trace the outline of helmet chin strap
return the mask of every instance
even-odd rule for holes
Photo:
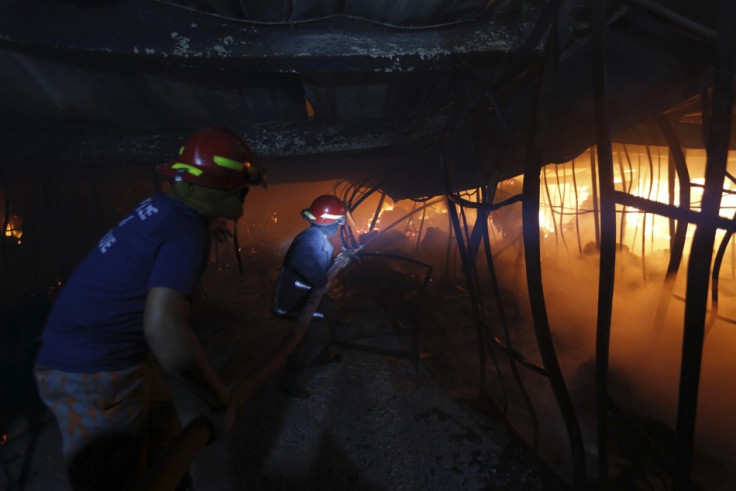
[[[239,273],[242,275],[243,270],[238,239],[237,226],[238,220],[242,214],[244,194],[240,192],[233,192],[199,186],[188,182],[175,180],[167,194],[171,197],[178,200],[194,209],[202,216],[212,218],[222,218],[235,220],[232,234],[234,251],[238,264]]]
[[[240,253],[238,238],[238,219],[235,219],[234,222],[232,238],[233,236],[233,242],[234,252],[237,260],[239,273],[242,277],[243,272],[242,259]]]
[[[331,237],[336,234],[339,228],[340,224],[338,222],[328,225],[317,225],[322,232],[326,237]]]
[[[171,187],[167,194],[171,197],[178,200],[194,209],[202,216],[216,218],[222,218],[236,220],[242,215],[243,207],[240,197],[240,193],[231,191],[201,186],[185,181],[175,181]]]

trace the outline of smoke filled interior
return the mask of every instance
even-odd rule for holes
[[[138,202],[171,186],[155,169],[172,158],[186,136],[201,127],[228,126],[249,143],[268,177],[265,186],[250,186],[239,220],[221,222],[229,237],[212,241],[207,266],[192,304],[191,324],[223,380],[234,386],[266,363],[294,326],[269,310],[285,252],[296,235],[310,225],[300,214],[320,194],[336,195],[345,203],[350,217],[331,242],[354,257],[330,284],[329,295],[340,315],[332,343],[344,353],[344,362],[310,373],[311,401],[300,405],[278,394],[275,372],[240,408],[237,426],[227,440],[206,447],[190,464],[195,488],[332,489],[731,489],[736,481],[736,395],[732,392],[736,314],[736,144],[734,120],[736,8],[728,2],[569,2],[534,1],[346,2],[173,1],[99,2],[37,0],[0,3],[0,238],[0,487],[11,489],[66,489],[59,436],[37,393],[32,369],[46,315],[77,264]],[[196,420],[197,402],[171,380],[184,423]]]
[[[211,310],[241,310],[238,281],[255,290],[248,293],[268,302],[282,258],[292,238],[307,225],[299,213],[314,196],[326,193],[341,195],[351,205],[352,227],[333,241],[337,248],[361,244],[358,263],[340,276],[335,292],[346,325],[336,337],[337,345],[379,356],[396,356],[420,361],[463,354],[455,367],[467,387],[488,396],[494,410],[505,415],[512,428],[563,476],[570,465],[561,433],[564,423],[540,368],[543,364],[532,325],[524,267],[521,202],[503,205],[487,214],[487,253],[480,244],[475,263],[480,319],[474,318],[449,208],[456,206],[466,240],[478,224],[478,209],[461,207],[441,196],[394,200],[379,189],[361,187],[342,180],[278,184],[250,191],[240,220],[229,225],[238,242],[213,243],[207,272],[199,293],[198,315],[224,369],[236,374],[238,346],[211,325]],[[660,310],[672,243],[670,218],[621,204],[615,210],[618,228],[609,374],[613,455],[620,468],[643,466],[638,472],[665,480],[667,453],[673,451],[686,283],[684,275],[676,275],[664,313]],[[146,169],[129,166],[76,168],[73,176],[52,167],[40,174],[15,168],[5,174],[4,214],[7,218],[3,255],[8,281],[3,282],[7,325],[4,332],[13,354],[5,366],[25,375],[8,384],[6,397],[22,405],[34,402],[27,371],[45,311],[76,261],[132,206],[166,184]],[[590,394],[594,389],[595,333],[599,252],[593,196],[596,154],[593,147],[572,161],[543,167],[540,184],[539,225],[544,294],[555,349],[587,446],[595,447],[595,422]],[[736,429],[727,416],[736,401],[721,390],[736,368],[729,355],[736,307],[733,303],[735,253],[724,230],[715,237],[719,248],[718,301],[711,304],[706,325],[698,419],[695,475],[706,483],[727,481],[734,463],[730,457]],[[671,163],[666,146],[614,145],[615,187],[630,195],[665,204],[678,201],[680,187],[691,186],[690,204],[696,208],[701,200],[705,155],[701,149],[686,152],[690,182],[668,181]],[[498,182],[494,203],[503,203],[522,192],[523,175]],[[635,460],[644,445],[627,439],[643,438],[663,454],[645,463]],[[727,219],[733,207],[732,182],[725,182],[720,214]],[[481,189],[470,189],[460,193],[470,204],[479,200]],[[252,326],[237,336],[254,336],[255,341],[269,339]],[[683,253],[687,261],[693,230],[692,224],[685,234]],[[468,347],[481,341],[488,344],[483,357]],[[469,327],[479,322],[483,325],[483,340]],[[240,313],[263,323],[264,313]],[[585,456],[594,469],[595,454]],[[736,158],[729,153],[729,169]]]

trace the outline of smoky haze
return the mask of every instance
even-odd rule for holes
[[[689,229],[684,254],[663,321],[657,323],[657,307],[662,299],[665,274],[670,258],[667,220],[634,209],[617,206],[617,249],[611,324],[608,390],[612,400],[626,415],[612,414],[609,428],[611,469],[649,465],[659,481],[667,482],[665,465],[631,445],[636,440],[625,420],[647,431],[653,443],[671,457],[674,446],[683,333],[687,261],[693,226]],[[595,472],[597,447],[595,421],[595,348],[600,260],[595,244],[595,227],[590,190],[590,175],[577,169],[576,192],[571,185],[571,164],[563,168],[543,170],[540,230],[543,288],[548,318],[560,364],[581,424],[589,468]],[[734,480],[736,425],[731,417],[736,407],[736,396],[729,383],[735,375],[736,312],[733,245],[729,245],[720,271],[718,317],[706,330],[696,422],[694,479],[708,489],[727,489]],[[521,205],[515,204],[492,214],[491,231],[496,268],[504,297],[518,314],[511,329],[532,330],[522,261],[515,251],[520,249]],[[557,429],[542,427],[541,451],[555,464],[569,471],[567,440],[551,394],[537,378],[528,377],[537,394],[536,409],[552,411],[538,419],[556,422]],[[666,192],[648,184],[649,177],[665,174],[655,164],[647,169],[628,165],[623,157],[616,188],[648,198],[667,202]],[[533,333],[518,336],[522,344],[515,347],[527,356],[538,361]],[[692,182],[697,184],[702,174],[703,155],[695,151],[689,160]],[[519,191],[522,182],[511,180],[498,187],[507,196]],[[697,185],[691,191],[691,207],[700,206]],[[731,215],[730,202],[724,198],[722,214]],[[718,232],[716,245],[723,239],[723,232]],[[627,162],[638,157],[632,152]]]
[[[670,450],[676,418],[689,238],[661,330],[655,320],[670,254],[668,220],[628,208],[619,208],[614,300],[611,326],[609,390],[612,399],[627,415],[656,434],[662,447]],[[18,167],[7,173],[7,183],[12,190],[10,213],[23,236],[9,238],[5,246],[7,276],[3,284],[4,298],[34,288],[34,298],[47,299],[91,245],[134,205],[153,191],[149,169],[143,168],[102,168],[71,174],[51,169],[37,177]],[[557,355],[582,428],[589,469],[596,470],[594,358],[597,314],[599,257],[596,249],[593,198],[587,161],[547,169],[542,183],[540,224],[542,275],[546,307]],[[695,444],[697,456],[694,476],[713,490],[736,478],[730,470],[736,468],[736,425],[730,416],[736,412],[736,394],[730,383],[736,373],[736,321],[736,266],[733,245],[729,244],[719,280],[718,318],[708,330],[704,343]],[[308,226],[299,213],[318,195],[339,191],[336,180],[307,183],[269,185],[269,189],[252,188],[246,200],[244,215],[236,224],[240,254],[259,259],[247,262],[268,290],[274,283],[282,257],[294,236]],[[514,348],[532,362],[542,364],[529,312],[521,228],[521,205],[517,203],[494,211],[489,220],[491,248],[501,291],[502,311],[509,325]],[[464,285],[455,239],[451,237],[446,205],[442,199],[423,214],[419,211],[372,243],[433,264],[433,278],[449,277]],[[521,379],[530,391],[540,425],[540,452],[551,462],[569,473],[569,448],[564,424],[545,377],[525,370]],[[654,163],[650,166],[645,151],[618,151],[617,189],[668,204],[665,182],[667,155],[663,150],[650,151]],[[616,419],[611,431],[613,469],[649,457],[630,452],[626,430]],[[505,376],[504,388],[511,392],[508,419],[531,441],[530,418],[511,377]],[[386,200],[374,228],[379,231],[417,208],[420,202]],[[377,193],[368,197],[353,213],[358,233],[368,233],[381,196]],[[497,305],[485,278],[483,298],[494,335],[503,338]],[[236,267],[232,242],[214,246],[212,261],[218,268]],[[521,192],[521,180],[499,182],[497,202]],[[694,184],[702,177],[703,154],[689,152],[688,164]],[[489,362],[488,391],[498,396],[500,385]],[[723,216],[732,216],[731,194],[724,196]],[[697,209],[699,196],[696,185],[692,190],[692,206]],[[471,228],[475,218],[474,210],[468,210],[465,217]],[[477,270],[487,271],[480,253]],[[508,375],[508,363],[499,368]],[[731,156],[728,168],[736,167]]]

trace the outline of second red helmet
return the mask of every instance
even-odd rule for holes
[[[336,223],[344,224],[346,215],[346,209],[344,203],[338,197],[331,195],[321,195],[314,200],[309,208],[302,210],[302,216],[312,224],[321,225],[330,225]]]

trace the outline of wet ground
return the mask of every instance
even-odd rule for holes
[[[473,326],[458,325],[438,331],[428,323],[421,327],[417,347],[412,346],[412,326],[405,332],[381,329],[381,319],[354,310],[345,318],[335,339],[343,341],[341,362],[308,369],[306,384],[313,397],[303,400],[286,397],[277,388],[278,373],[273,376],[239,410],[236,426],[225,438],[204,448],[196,457],[190,470],[195,490],[333,490],[538,490],[565,489],[561,484],[505,424],[493,407],[478,398]],[[262,287],[274,279],[268,267],[248,281],[230,271],[209,271],[202,296],[191,319],[212,360],[228,382],[234,382],[267,357],[292,326],[268,313],[270,289]],[[13,424],[12,438],[2,447],[4,480],[0,479],[0,488],[40,491],[69,489],[61,463],[59,435],[50,417],[42,414],[33,428],[21,417]],[[195,415],[199,407],[180,386],[172,385],[184,423]],[[423,353],[422,360],[414,358],[415,353]]]

